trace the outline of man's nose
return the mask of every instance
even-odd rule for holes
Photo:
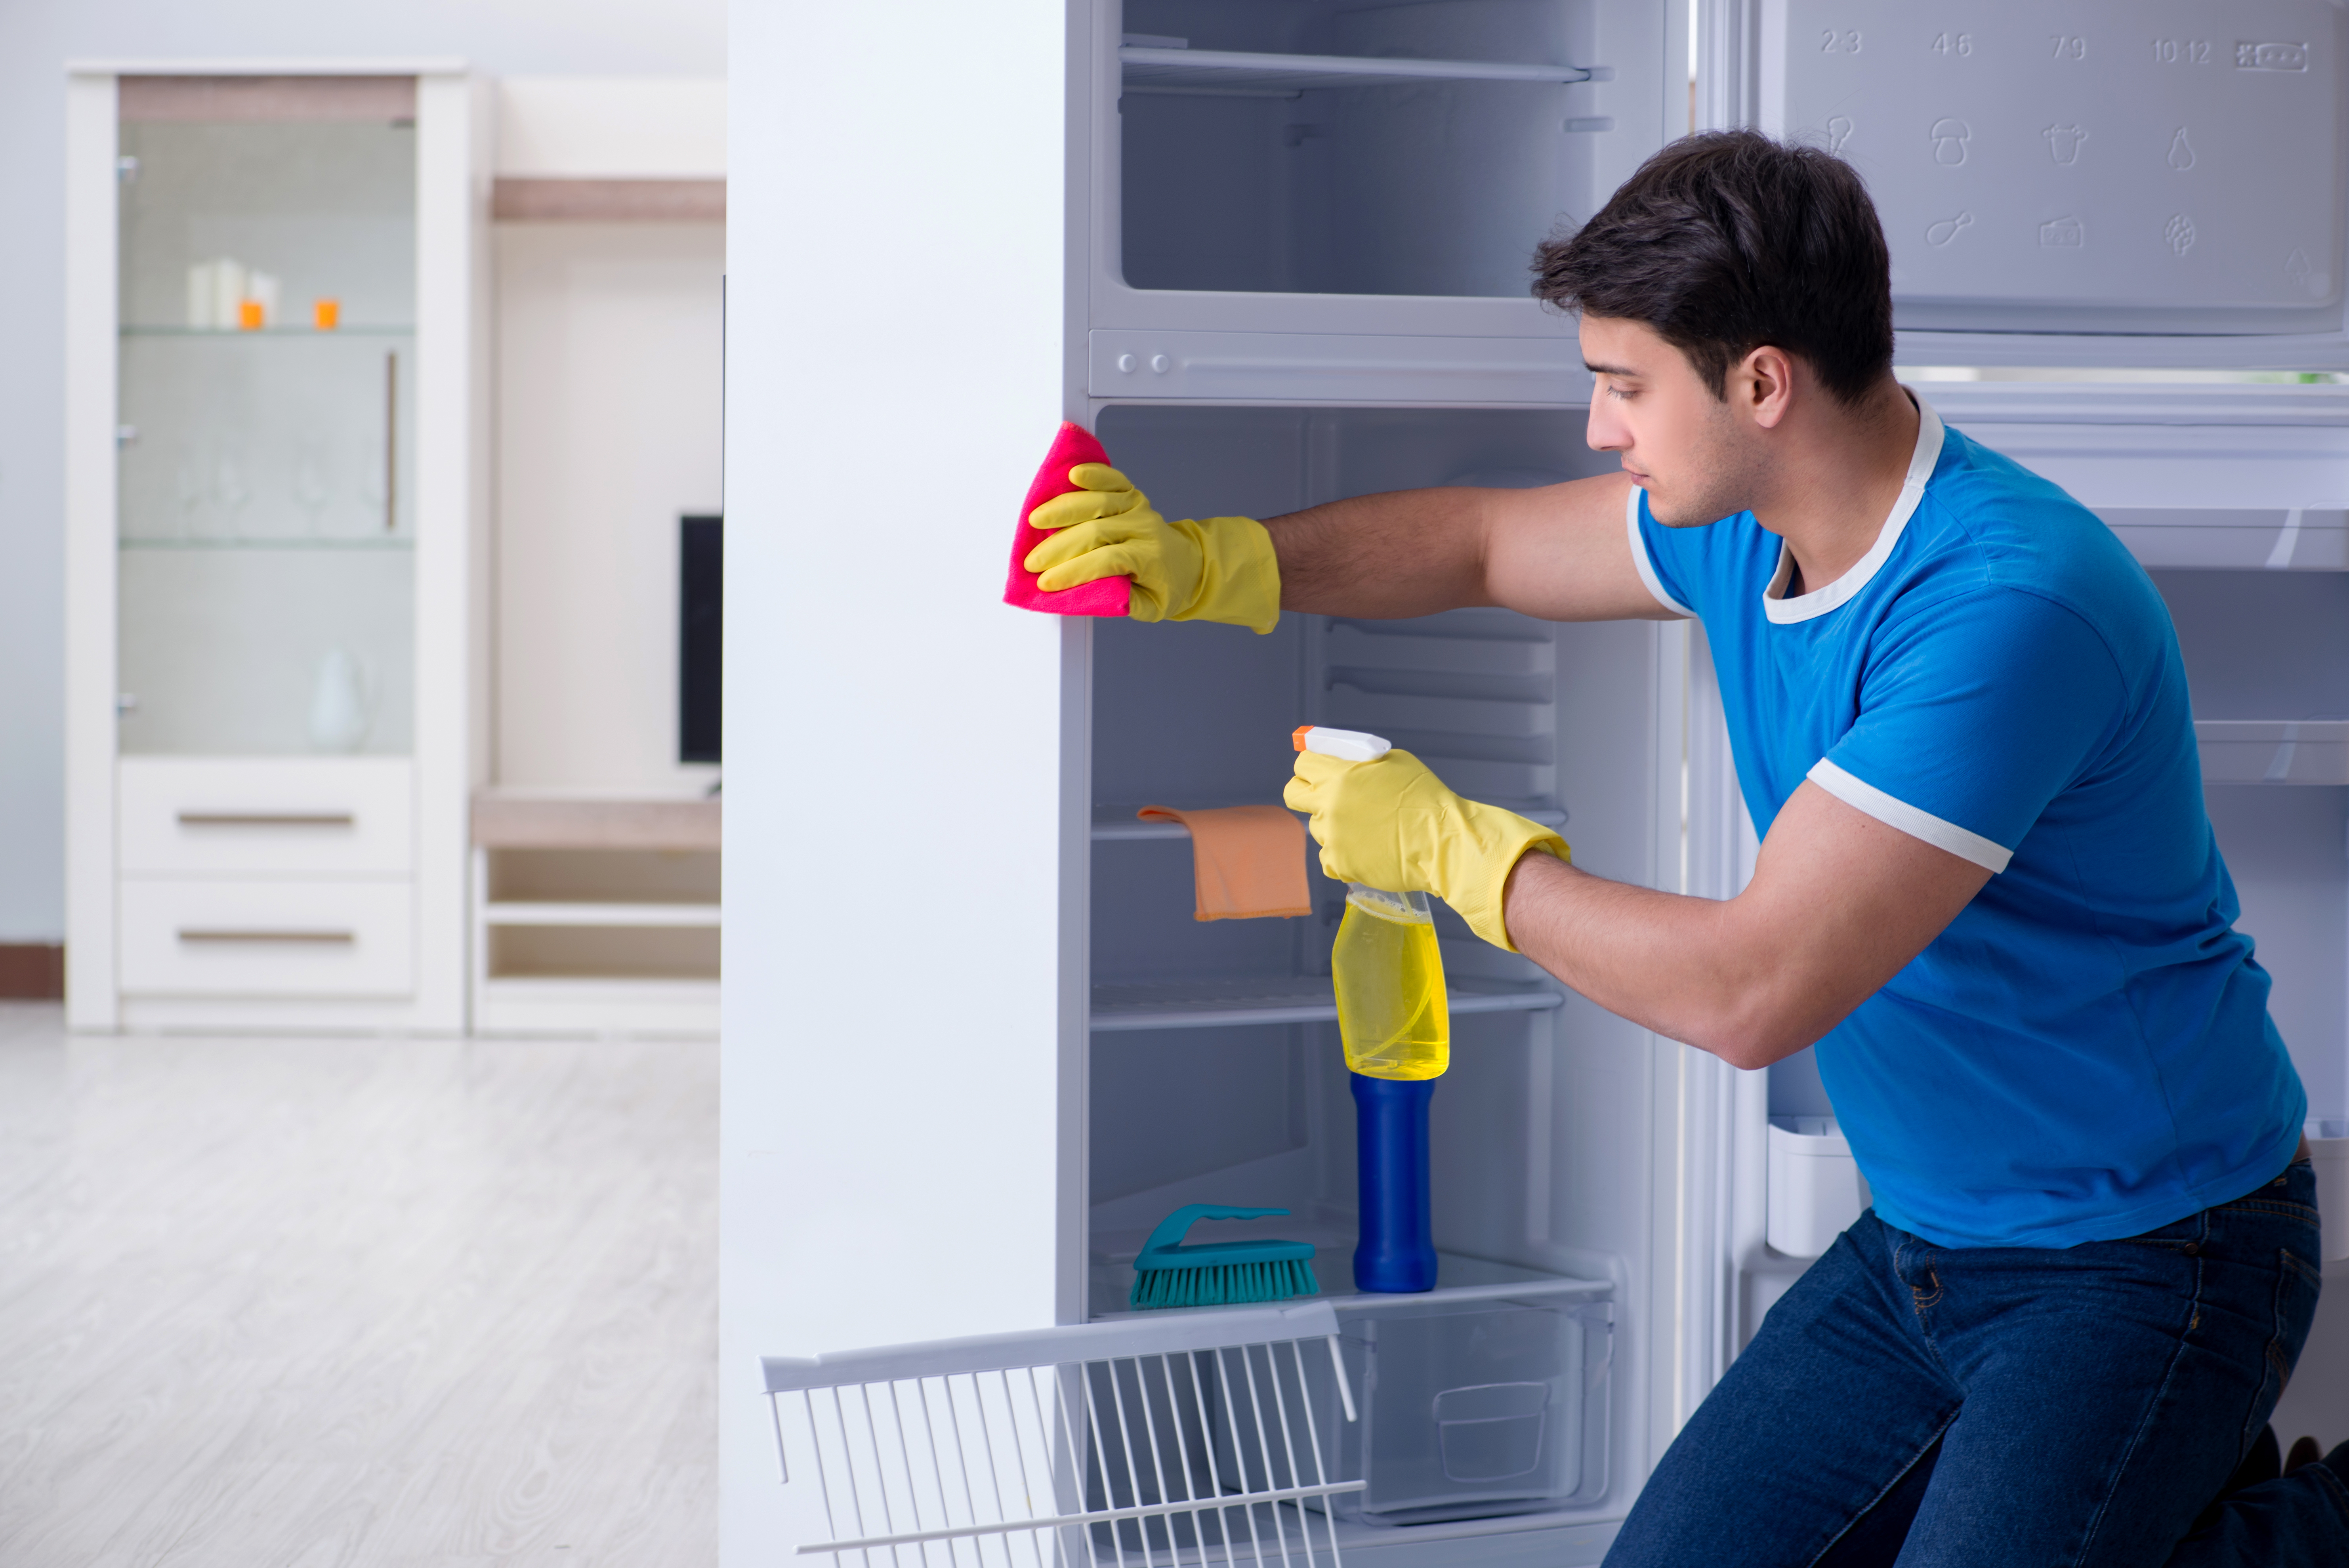
[[[1626,449],[1630,444],[1630,433],[1620,421],[1606,410],[1603,394],[1594,404],[1586,424],[1586,442],[1593,450],[1612,451]]]

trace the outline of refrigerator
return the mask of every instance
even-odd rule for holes
[[[1557,625],[1485,607],[1400,622],[1290,614],[1276,631],[1042,617],[998,602],[1019,499],[1060,419],[1085,425],[1167,516],[1275,513],[1413,485],[1537,486],[1615,468],[1583,441],[1590,389],[1570,322],[1528,297],[1530,253],[1691,127],[1749,125],[1836,150],[1868,179],[1890,243],[1903,377],[1951,424],[2063,484],[2111,524],[2162,588],[2186,650],[2210,808],[2337,1191],[2349,1130],[2349,398],[2343,188],[2349,27],[2327,0],[1958,0],[1931,12],[1847,0],[1042,0],[994,7],[736,5],[730,26],[726,725],[730,747],[721,1125],[720,1444],[726,1562],[1013,1562],[1356,1561],[1383,1567],[1597,1562],[1660,1455],[1777,1298],[1866,1198],[1807,1053],[1751,1074],[1607,1014],[1439,912],[1455,1042],[1431,1112],[1438,1289],[1423,1298],[1352,1295],[1353,1127],[1327,972],[1342,890],[1315,874],[1309,917],[1197,923],[1184,832],[1135,811],[1277,801],[1300,723],[1374,730],[1417,752],[1458,790],[1558,825],[1582,868],[1702,897],[1733,895],[1754,858],[1702,631],[1682,622]],[[1129,1314],[1133,1253],[1155,1221],[1190,1202],[1288,1210],[1217,1232],[1313,1240],[1323,1295],[1282,1308]],[[2349,1408],[2349,1367],[2322,1322],[2290,1408]]]

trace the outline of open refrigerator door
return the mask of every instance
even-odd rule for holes
[[[2344,333],[2344,146],[2349,146],[2349,27],[2324,0],[2032,5],[1987,0],[1911,19],[1842,0],[1742,0],[1711,6],[1712,115],[1836,150],[1868,177],[1889,242],[1901,377],[1951,424],[2061,485],[2101,516],[2151,574],[2169,607],[2188,667],[2209,815],[2273,990],[2270,1007],[2310,1096],[2309,1136],[2331,1209],[2348,1209],[2349,1003],[2338,978],[2349,933],[2349,335]],[[1731,1162],[1744,1174],[1731,1227],[1728,1337],[1738,1344],[1865,1193],[1806,1052],[1738,1090]],[[2277,1417],[2278,1430],[2322,1429],[2312,1412],[2349,1377],[2348,1325],[2321,1319],[2305,1368]],[[2327,1257],[2349,1258],[2349,1227],[2328,1228]],[[1751,835],[1733,806],[1714,825],[1718,837]],[[1786,1200],[1796,1188],[1824,1208],[1798,1215]]]

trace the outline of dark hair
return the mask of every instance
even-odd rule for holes
[[[1802,356],[1839,402],[1855,404],[1881,379],[1891,363],[1894,335],[1888,251],[1875,208],[1858,174],[1848,164],[1816,148],[1786,145],[1748,129],[1696,134],[1669,145],[1647,160],[1588,223],[1537,248],[1533,293],[1554,306],[1643,323],[1685,354],[1717,397],[1725,399],[1728,370],[1754,348],[1767,344]]]

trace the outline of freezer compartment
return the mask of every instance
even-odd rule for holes
[[[1102,27],[1116,36],[1123,281],[1133,289],[1526,298],[1534,245],[1563,222],[1579,222],[1652,143],[1659,91],[1646,66],[1653,17],[1604,18],[1595,0],[1441,0],[1397,5],[1325,0],[1274,6],[1220,0],[1131,0],[1102,7]]]

